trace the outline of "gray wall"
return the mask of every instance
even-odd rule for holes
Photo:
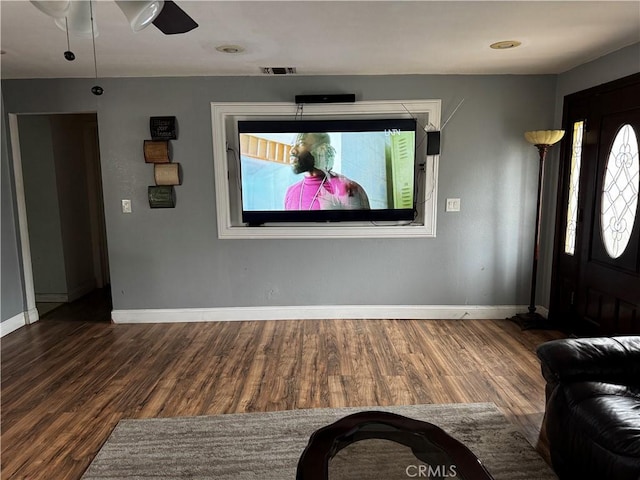
[[[18,118],[21,158],[26,208],[28,213],[28,225],[33,277],[36,296],[46,294],[67,294],[67,289],[57,184],[55,160],[49,116],[41,115],[25,115]]]
[[[640,72],[640,42],[588,63],[584,64],[558,76],[556,99],[556,120],[561,121],[564,96],[576,92],[620,78]]]
[[[523,140],[524,130],[555,128],[556,76],[415,76],[149,78],[100,80],[106,94],[97,98],[89,92],[94,80],[43,80],[3,81],[3,92],[8,112],[58,112],[97,111],[114,309],[295,305],[390,304],[514,305],[528,303],[537,171],[537,151]],[[439,174],[437,239],[217,240],[210,114],[211,101],[292,101],[294,94],[354,92],[359,100],[442,98],[444,120],[464,97],[465,101],[443,132]],[[174,161],[182,163],[185,181],[177,189],[177,208],[149,210],[145,188],[153,183],[153,170],[142,158],[142,140],[148,138],[149,116],[176,115],[180,126],[180,137],[173,142]],[[444,213],[444,198],[461,197],[461,213]],[[120,214],[120,199],[133,199],[133,214]]]
[[[12,112],[97,110],[98,117],[114,309],[295,305],[369,304],[468,304],[493,305],[527,303],[535,200],[536,152],[523,141],[522,131],[547,127],[553,122],[555,76],[380,76],[374,77],[204,78],[118,79],[100,81],[106,92],[101,98],[91,95],[89,80],[11,81],[4,82],[6,109]],[[295,93],[354,92],[363,100],[442,98],[445,118],[464,97],[465,102],[443,133],[440,168],[438,236],[434,239],[218,240],[216,235],[210,112],[210,101],[291,101]],[[184,182],[177,189],[178,200],[176,209],[150,210],[146,202],[146,186],[153,183],[153,169],[142,160],[142,140],[149,137],[148,118],[155,115],[177,115],[181,137],[173,142],[174,160],[183,164]],[[444,214],[444,198],[453,196],[462,198],[462,213]],[[119,213],[122,198],[132,198],[134,214]]]

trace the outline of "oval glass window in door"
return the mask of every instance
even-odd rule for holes
[[[638,193],[640,185],[640,163],[638,155],[638,139],[632,125],[626,124],[620,128],[615,138],[608,157],[603,186],[601,204],[601,225],[603,242],[607,253],[611,258],[618,258],[623,254],[629,242],[635,221],[638,205]]]

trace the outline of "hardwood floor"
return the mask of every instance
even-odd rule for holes
[[[79,479],[120,418],[166,417],[327,407],[464,402],[494,402],[535,446],[544,409],[544,384],[534,350],[542,342],[564,336],[559,331],[522,331],[508,320],[325,320],[126,325],[114,325],[108,322],[108,305],[90,298],[57,309],[39,322],[8,335],[1,340],[2,372],[1,410],[2,479]]]

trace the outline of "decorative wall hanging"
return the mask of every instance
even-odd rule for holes
[[[150,117],[150,133],[153,140],[168,140],[177,139],[177,122],[175,116],[165,116],[161,117]]]
[[[171,140],[177,139],[177,122],[175,116],[161,116],[157,117],[150,117],[149,123],[152,140],[144,140],[144,153],[145,163],[154,163],[154,174],[155,186],[148,186],[148,200],[151,208],[174,208],[176,204],[176,198],[174,186],[182,184],[182,172],[180,163],[171,163],[172,155]]]
[[[154,176],[156,185],[180,185],[182,176],[181,175],[181,169],[179,163],[159,163],[154,165]]]
[[[151,208],[174,208],[176,204],[176,200],[175,191],[173,186],[148,186],[148,194],[149,204]]]
[[[168,163],[171,161],[172,153],[171,145],[169,140],[144,140],[144,157],[146,163]]]

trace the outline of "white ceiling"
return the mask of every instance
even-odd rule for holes
[[[460,74],[551,74],[560,73],[626,46],[640,41],[640,1],[451,1],[180,1],[176,2],[199,23],[200,27],[184,35],[165,36],[152,25],[137,34],[131,31],[123,14],[113,0],[99,0],[94,9],[99,35],[96,39],[97,67],[99,77],[255,75],[262,75],[261,67],[296,67],[297,75]],[[1,0],[1,74],[2,78],[94,77],[93,48],[91,38],[70,37],[70,46],[77,58],[72,63],[64,59],[63,52],[67,50],[66,35],[54,25],[54,21],[25,0],[15,1]],[[489,44],[504,40],[519,40],[523,45],[511,50],[491,50]],[[241,45],[245,52],[233,55],[216,52],[216,47],[225,44]]]

